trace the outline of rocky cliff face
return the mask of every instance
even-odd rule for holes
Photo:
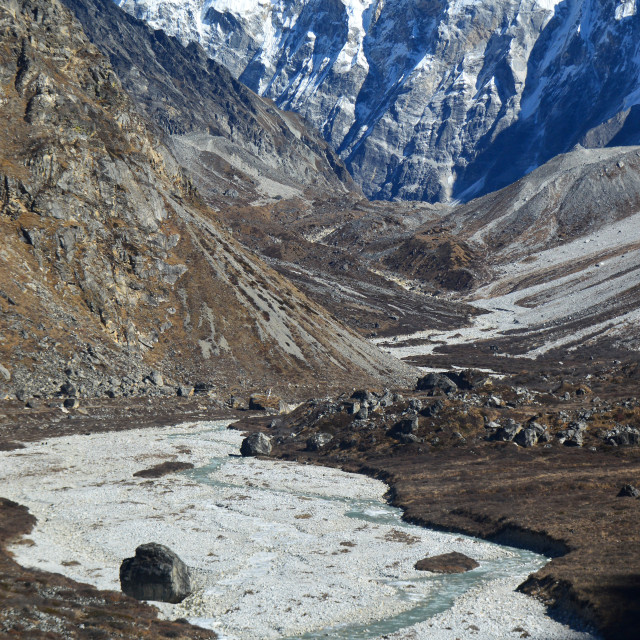
[[[185,41],[197,41],[244,83],[283,108],[295,110],[310,120],[336,149],[368,196],[383,199],[464,200],[509,184],[558,153],[566,152],[580,141],[585,145],[631,144],[640,141],[640,16],[636,0],[484,0],[477,2],[457,0],[251,0],[240,3],[223,0],[116,0],[124,9]]]
[[[238,81],[221,65],[208,58],[203,49],[194,42],[184,48],[178,40],[148,26],[120,10],[109,0],[64,0],[64,4],[74,12],[91,41],[108,57],[116,73],[139,110],[166,133],[165,141],[197,180],[203,194],[213,203],[225,206],[254,202],[267,203],[281,198],[302,197],[315,198],[321,193],[344,194],[357,190],[347,170],[326,142],[296,114],[280,112],[270,100],[261,98]]]
[[[224,232],[170,152],[135,109],[108,60],[89,41],[76,20],[58,0],[9,0],[0,7],[0,118],[7,124],[0,135],[0,310],[0,393],[22,396],[56,394],[64,384],[66,392],[89,396],[173,392],[176,384],[199,383],[222,393],[251,388],[290,388],[291,395],[305,394],[305,389],[401,372],[395,364],[348,332]]]

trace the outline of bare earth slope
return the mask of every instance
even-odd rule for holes
[[[640,147],[621,147],[597,150],[580,148],[554,159],[511,186],[456,208],[438,222],[418,229],[413,239],[433,238],[436,249],[424,249],[428,259],[437,260],[437,241],[444,234],[468,250],[465,265],[474,279],[472,288],[454,296],[488,312],[476,317],[472,327],[448,332],[429,331],[414,335],[410,342],[392,345],[397,355],[418,357],[445,352],[468,363],[482,361],[500,369],[505,359],[494,356],[507,354],[534,357],[544,355],[561,360],[571,354],[585,358],[619,350],[628,353],[638,348],[637,322],[640,312],[640,237],[637,230],[640,211]],[[412,275],[412,260],[405,243],[398,245],[386,262],[402,272]],[[425,273],[435,282],[438,274]]]
[[[166,385],[200,382],[223,393],[256,387],[286,389],[292,397],[317,391],[317,386],[337,385],[363,377],[403,375],[402,366],[355,337],[222,231],[212,212],[204,206],[168,149],[158,140],[134,108],[108,62],[88,40],[78,24],[58,1],[24,0],[7,3],[0,10],[2,104],[0,116],[5,123],[0,146],[0,226],[4,242],[0,252],[1,389],[25,396],[56,394],[67,381],[83,395],[136,394],[149,387],[164,393]]]

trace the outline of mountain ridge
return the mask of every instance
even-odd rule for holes
[[[360,380],[400,379],[412,371],[349,332],[229,235],[213,210],[206,206],[168,147],[163,144],[145,118],[138,113],[107,60],[88,39],[77,22],[59,0],[15,0],[1,9],[2,81],[6,89],[0,112],[13,126],[3,132],[0,159],[0,223],[5,241],[1,250],[0,335],[1,391],[25,398],[73,392],[82,396],[174,394],[178,385],[200,385],[221,394],[273,388],[293,397]]]
[[[640,16],[635,0],[604,2],[597,0],[487,0],[477,3],[448,0],[409,2],[405,0],[287,1],[230,3],[224,0],[116,0],[125,10],[186,41],[198,40],[211,56],[226,65],[236,77],[261,94],[273,98],[278,106],[300,112],[311,121],[338,152],[369,198],[438,201],[464,201],[508,185],[557,154],[569,151],[578,142],[591,147],[640,143],[640,84]]]

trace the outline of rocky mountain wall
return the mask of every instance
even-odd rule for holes
[[[587,146],[634,144],[640,142],[640,15],[637,0],[329,0],[252,0],[240,3],[223,0],[116,0],[126,11],[187,42],[196,41],[243,82],[262,95],[272,98],[280,108],[295,110],[310,120],[337,151],[367,196],[377,199],[466,200],[508,185],[557,154],[570,150],[578,141]]]

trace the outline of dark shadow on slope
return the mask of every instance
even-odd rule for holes
[[[522,96],[520,117],[513,125],[494,138],[494,132],[489,132],[478,146],[478,153],[466,167],[459,167],[453,197],[465,200],[499,189],[510,184],[556,155],[566,152],[585,139],[589,132],[614,116],[623,109],[625,100],[637,87],[637,75],[629,67],[634,45],[640,41],[640,21],[636,16],[615,22],[613,3],[602,4],[587,0],[583,3],[590,10],[577,17],[572,14],[574,3],[565,0],[556,6],[554,16],[545,27],[535,45],[529,58],[526,85]],[[625,145],[637,143],[640,125],[634,112],[628,124],[617,130],[613,136],[601,139],[594,146]],[[562,85],[556,80],[575,70]],[[555,48],[563,53],[546,59]],[[600,20],[590,18],[594,14],[600,15]]]

